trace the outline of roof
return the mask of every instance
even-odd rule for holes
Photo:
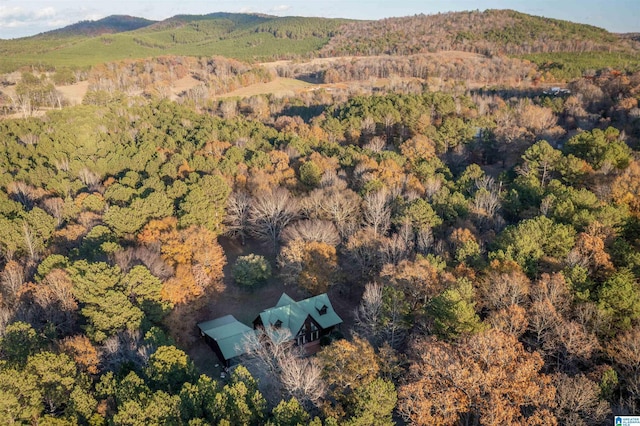
[[[326,293],[296,302],[284,292],[275,307],[267,309],[260,313],[260,317],[264,325],[276,326],[277,321],[281,321],[281,327],[285,327],[289,329],[292,336],[296,335],[309,315],[324,329],[342,323],[342,319],[336,314]],[[326,307],[326,312],[321,314],[323,307]]]
[[[216,341],[225,360],[241,355],[247,352],[246,343],[249,336],[256,332],[249,327],[240,322],[232,315],[227,315],[216,319],[197,324],[201,331]]]

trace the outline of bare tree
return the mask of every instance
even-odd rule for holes
[[[372,228],[375,235],[384,235],[389,228],[391,215],[391,209],[389,205],[389,197],[386,190],[380,190],[375,192],[369,193],[364,197],[364,206],[363,217],[364,223],[368,225]]]
[[[225,220],[226,233],[231,236],[240,237],[243,246],[248,233],[250,224],[250,219],[251,199],[250,195],[245,192],[234,192],[229,197],[227,203],[227,214]]]
[[[515,270],[501,273],[494,272],[490,272],[482,286],[484,303],[490,308],[496,310],[507,308],[515,304],[522,306],[529,302],[529,296],[531,284],[527,276],[523,273],[519,271]]]
[[[251,228],[251,232],[258,238],[265,242],[271,243],[275,252],[282,231],[289,223],[297,217],[299,209],[297,200],[290,195],[289,191],[279,187],[262,193],[254,198],[251,204],[249,221]]]
[[[341,237],[345,239],[352,235],[357,229],[360,218],[360,207],[361,199],[354,191],[340,186],[341,180],[336,176],[332,185],[312,191],[309,195],[303,202],[303,208],[306,214],[311,218],[329,220],[333,221],[336,226]],[[328,181],[333,178],[327,176]]]
[[[333,223],[327,220],[322,220],[314,219],[312,220],[307,220],[294,222],[285,228],[282,234],[282,240],[285,242],[289,242],[298,239],[307,242],[315,241],[318,242],[322,242],[334,246],[338,245],[341,241],[340,236],[336,227]]]
[[[600,425],[611,412],[609,404],[600,398],[600,387],[594,382],[583,375],[579,375],[574,377],[570,377],[564,374],[559,374],[554,379],[556,390],[556,401],[557,405],[555,412],[562,424],[573,425]]]
[[[14,305],[16,302],[22,287],[25,281],[25,274],[24,267],[15,261],[9,261],[5,266],[3,271],[0,274],[0,295],[5,303],[10,306]]]
[[[357,330],[365,337],[371,341],[377,340],[382,313],[383,303],[383,288],[381,284],[380,283],[367,283],[360,304],[356,310],[354,317]]]
[[[314,359],[305,358],[302,348],[294,345],[293,338],[289,329],[283,328],[268,327],[247,335],[243,343],[245,352],[245,362],[259,382],[263,392],[270,404],[275,405],[285,397],[294,397],[304,406],[308,409],[316,405],[325,392],[325,384],[321,377],[321,369]]]
[[[148,345],[143,345],[143,339],[139,330],[133,331],[126,330],[118,333],[106,339],[101,348],[102,356],[102,364],[108,369],[115,369],[121,365],[130,363],[141,368],[148,361],[152,348]]]

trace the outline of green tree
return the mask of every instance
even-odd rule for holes
[[[155,322],[159,322],[168,311],[172,305],[162,300],[161,294],[162,286],[162,282],[149,271],[148,268],[142,265],[136,265],[122,278],[121,282],[124,294],[126,295],[133,305],[141,309],[145,314],[146,318]]]
[[[23,365],[27,362],[28,357],[35,354],[44,348],[44,340],[33,328],[30,324],[18,321],[6,326],[3,337],[0,340],[0,348],[3,358],[12,364]]]
[[[355,400],[355,404],[350,407],[350,417],[344,424],[350,426],[390,426],[395,424],[392,418],[392,414],[397,402],[397,393],[395,387],[392,382],[381,378],[377,378],[365,386],[358,388],[354,391]]]
[[[418,198],[406,206],[401,217],[408,219],[415,231],[422,231],[427,230],[442,224],[442,220],[436,213],[427,200],[421,198]]]
[[[77,367],[74,361],[70,357],[65,354],[56,354],[49,352],[42,352],[28,358],[25,371],[36,377],[37,385],[40,390],[47,413],[54,413],[61,408],[68,404],[77,379]]]
[[[148,398],[128,400],[118,407],[118,411],[113,417],[113,424],[120,426],[137,426],[175,424],[179,424],[180,414],[180,398],[176,395],[171,395],[162,391],[157,391]]]
[[[445,290],[438,296],[432,299],[427,309],[428,313],[433,320],[436,333],[441,336],[449,339],[482,331],[486,328],[475,311],[474,292],[471,282],[466,279],[459,279],[454,286]]]
[[[527,149],[522,157],[524,161],[522,168],[527,175],[536,179],[543,188],[550,179],[552,176],[552,172],[556,170],[562,157],[562,153],[554,148],[547,142],[543,140],[536,143]]]
[[[272,411],[273,418],[268,423],[269,426],[301,426],[308,425],[310,421],[310,416],[295,398],[292,398],[287,401],[282,400]]]
[[[621,269],[604,282],[598,294],[598,306],[604,315],[611,320],[613,326],[618,329],[626,330],[631,328],[632,322],[640,317],[640,291],[638,287],[638,283],[632,272],[628,269]]]
[[[187,227],[191,225],[196,225],[204,227],[217,234],[223,233],[223,221],[225,217],[225,208],[231,189],[224,178],[219,175],[205,175],[196,182],[189,185],[189,191],[180,205],[180,219],[179,223],[181,227]]]
[[[73,283],[73,289],[74,295],[81,304],[81,313],[87,320],[86,330],[89,337],[98,342],[102,342],[109,336],[126,329],[135,330],[139,327],[144,316],[143,311],[132,303],[129,297],[123,293],[121,282],[122,276],[119,268],[110,266],[104,262],[90,263],[83,260],[76,262],[68,269]]]
[[[516,225],[508,227],[499,235],[496,241],[496,250],[489,254],[491,258],[516,261],[529,275],[535,275],[540,260],[544,255],[557,260],[564,258],[569,252],[574,244],[576,232],[573,227],[555,223],[550,219],[544,216],[539,216],[532,219],[526,219]]]
[[[263,256],[254,254],[248,254],[250,255],[238,257],[232,268],[232,272],[235,282],[243,286],[251,288],[264,282],[271,277],[271,267],[269,263]]]
[[[195,367],[185,352],[173,346],[161,346],[150,356],[147,367],[146,372],[149,382],[153,384],[158,389],[166,390],[170,393],[177,393],[184,383],[195,380]]]
[[[216,395],[215,400],[216,410],[220,420],[225,420],[232,425],[246,425],[259,423],[264,417],[264,413],[266,406],[266,401],[260,392],[256,381],[245,367],[239,366],[231,374],[230,383],[224,386],[221,392]]]
[[[299,169],[300,181],[309,188],[314,188],[318,186],[321,180],[322,176],[322,170],[315,162],[311,161],[307,161],[301,165]]]
[[[195,383],[185,382],[179,394],[181,402],[180,410],[183,421],[186,423],[193,419],[203,419],[210,424],[213,424],[215,420],[220,414],[216,412],[215,397],[219,391],[218,382],[205,375],[201,375]]]
[[[609,126],[606,130],[597,129],[582,132],[572,137],[566,144],[566,151],[588,162],[594,169],[599,170],[606,163],[607,163],[619,169],[623,169],[627,167],[631,160],[631,150],[625,142],[620,139],[620,133],[618,129]]]
[[[5,424],[31,424],[36,421],[41,414],[44,408],[41,390],[38,384],[38,377],[30,373],[9,368],[0,369],[0,423]]]

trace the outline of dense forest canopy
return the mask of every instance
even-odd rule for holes
[[[258,66],[219,56],[170,56],[101,63],[90,68],[33,69],[2,77],[12,89],[0,127],[0,424],[350,425],[549,424],[605,425],[614,414],[637,413],[640,402],[640,71],[599,67],[550,90],[543,83],[558,78],[533,61],[475,52],[489,42],[508,50],[522,45],[521,23],[537,28],[532,49],[513,53],[553,53],[568,47],[560,31],[576,33],[574,49],[607,49],[612,36],[601,30],[502,10],[405,18],[417,29],[428,19],[446,29],[447,49],[470,48],[437,56],[434,52]],[[222,315],[225,308],[244,319],[261,312],[270,288],[305,297],[327,292],[344,323],[340,331],[322,339],[318,355],[306,357],[289,337],[267,329],[231,372],[214,370],[215,356],[200,339],[196,324]],[[180,17],[137,30],[136,35],[159,28],[177,44],[217,36],[221,23],[291,40],[334,37],[325,48],[359,48],[370,42],[347,36],[363,25],[372,36],[402,25],[397,19],[340,26],[319,19],[312,27],[296,17],[274,23],[267,17],[217,14],[198,18]],[[225,97],[230,92],[284,80],[297,79],[313,85],[307,90]],[[80,82],[88,87],[80,105],[69,105],[58,88]],[[447,37],[476,24],[485,29],[472,39]],[[384,53],[389,46],[370,44],[366,55]],[[178,93],[177,81],[194,83]],[[407,37],[404,46],[425,42]]]

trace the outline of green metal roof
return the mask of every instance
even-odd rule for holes
[[[216,341],[226,361],[227,360],[237,356],[247,353],[247,340],[255,331],[246,325],[240,322],[230,314],[226,316],[197,324],[202,332]]]
[[[263,325],[268,325],[275,326],[278,321],[282,322],[280,327],[289,329],[292,336],[296,336],[309,315],[324,329],[342,323],[341,318],[336,314],[326,293],[296,302],[284,292],[275,307],[264,310],[260,315]],[[319,313],[323,307],[327,308],[324,314]]]

